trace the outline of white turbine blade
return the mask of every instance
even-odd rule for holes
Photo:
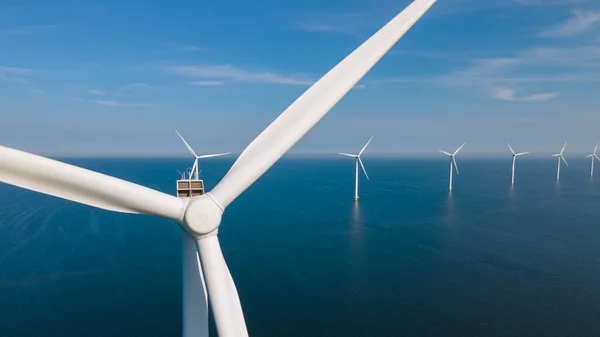
[[[453,154],[454,155],[455,155],[463,148],[466,143],[466,142],[462,144]]]
[[[215,157],[222,156],[230,154],[230,152],[226,153],[210,154],[203,155],[196,157],[199,159],[210,158]]]
[[[442,150],[437,150],[440,152],[444,154],[446,154],[446,155],[451,157],[452,155],[452,154]]]
[[[567,166],[569,166],[567,162],[563,156],[560,156],[560,157],[564,162]]]
[[[202,270],[200,263],[196,240],[184,231],[183,236],[183,247],[182,284],[182,312],[183,318],[182,337],[195,336],[208,336],[209,332],[208,297]]]
[[[167,194],[113,177],[71,165],[29,153],[0,146],[0,181],[8,184],[92,206],[108,210],[126,213],[139,213],[158,216],[178,221],[182,220],[185,204],[183,200]]]
[[[593,156],[595,156],[595,154],[591,154],[589,155],[588,155],[584,158],[589,158]]]
[[[512,147],[511,147],[509,143],[507,143],[508,146],[513,155],[516,155],[515,152]]]
[[[346,153],[337,153],[344,156],[353,157],[351,158],[356,158],[359,156],[355,155]]]
[[[198,158],[197,154],[196,154],[192,148],[186,141],[180,133],[176,130],[175,131],[177,134],[181,139],[184,143],[190,152],[194,157]]]
[[[373,138],[373,135],[366,144],[361,150],[358,155],[360,157],[367,147]]]
[[[562,156],[560,154],[552,154],[551,156],[555,157]]]
[[[597,148],[598,150],[599,143],[597,143],[594,149],[594,152],[592,153],[596,154]]]
[[[243,152],[225,176],[210,193],[215,202],[220,203],[220,207],[225,208],[262,175],[277,161],[344,97],[356,84],[418,20],[437,0],[416,0],[349,55],[313,85],[293,103],[254,140]]]
[[[358,160],[360,164],[367,179],[369,180],[369,176],[368,175],[361,159],[359,157]]]
[[[599,161],[600,161],[600,158],[596,155],[594,155],[595,158]]]
[[[531,153],[529,152],[521,152],[523,153],[519,153],[515,154],[515,156],[519,156]]]
[[[206,282],[210,303],[219,337],[240,337],[248,336],[243,313],[236,288],[223,256],[218,239],[216,235],[210,235],[207,237],[202,237],[197,239],[198,248]]]
[[[459,175],[459,172],[455,158],[456,157],[452,157],[452,160],[454,164],[454,166],[456,170],[457,175]]]
[[[561,156],[562,155],[567,144],[567,143],[566,141],[562,148],[560,152]]]

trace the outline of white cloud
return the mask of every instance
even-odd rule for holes
[[[544,101],[549,100],[557,96],[558,92],[547,93],[535,94],[527,96],[517,96],[517,89],[505,88],[495,88],[493,91],[493,97],[500,100],[515,101]]]
[[[10,82],[17,83],[30,83],[26,78],[34,74],[34,70],[33,69],[17,67],[0,66],[0,81]]]
[[[539,36],[546,37],[565,37],[583,33],[588,31],[596,25],[600,23],[600,13],[592,11],[573,10],[569,19],[562,23],[553,27],[547,28],[539,32]]]
[[[273,84],[300,85],[309,85],[314,82],[305,78],[307,77],[300,75],[284,75],[271,72],[263,72],[246,70],[238,68],[232,65],[182,65],[158,67],[162,70],[168,73],[194,78],[213,81],[223,81],[225,80],[237,82]]]
[[[93,89],[92,89],[87,92],[93,95],[98,95],[103,96],[107,94],[104,91]]]
[[[33,32],[43,30],[47,30],[55,27],[55,25],[38,25],[36,26],[31,26],[14,28],[0,29],[0,36],[4,36],[25,35],[31,35]]]
[[[151,104],[133,103],[125,103],[108,100],[94,100],[96,101],[91,101],[91,103],[108,106],[117,107],[148,107],[152,106]]]
[[[195,86],[220,86],[224,84],[224,81],[195,81],[193,82],[188,82],[188,84]]]

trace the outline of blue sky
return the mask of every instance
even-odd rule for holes
[[[155,4],[145,1],[9,1],[0,3],[0,144],[43,154],[91,154],[186,155],[186,150],[172,130],[178,129],[199,153],[227,151],[239,152],[310,85],[408,4],[409,0],[259,1],[162,1]],[[440,0],[391,51],[292,151],[298,153],[356,152],[372,134],[371,153],[435,153],[439,148],[450,150],[468,140],[464,154],[485,152],[505,154],[507,140],[519,151],[533,151],[543,155],[557,152],[565,141],[570,141],[566,152],[589,152],[600,138],[600,5],[592,0]]]

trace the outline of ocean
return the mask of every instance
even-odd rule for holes
[[[370,180],[361,175],[359,203],[354,203],[354,161],[348,158],[284,158],[227,208],[220,229],[220,244],[239,292],[250,336],[600,336],[600,168],[597,178],[589,179],[589,160],[568,159],[571,166],[562,166],[560,183],[555,182],[556,159],[517,158],[515,187],[510,186],[511,159],[457,159],[461,175],[454,175],[454,192],[448,194],[448,159],[384,159],[365,156],[364,161]],[[173,222],[147,216],[114,213],[0,184],[0,336],[181,336],[181,229]],[[65,161],[173,194],[178,172],[193,163],[188,159],[76,159]],[[234,157],[201,161],[202,176],[210,190],[233,164]]]

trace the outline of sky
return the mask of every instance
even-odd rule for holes
[[[251,141],[313,83],[411,2],[406,0],[198,1],[117,1],[59,0],[53,1],[7,0],[0,2],[0,145],[47,155],[162,155],[185,156],[187,151],[173,130],[179,130],[199,154],[213,152],[241,152]],[[530,151],[543,156],[558,152],[565,141],[569,141],[565,154],[591,152],[600,138],[600,4],[594,0],[439,0],[427,13],[329,114],[290,151],[297,154],[355,152],[373,135],[370,154],[439,154],[438,149],[450,151],[467,141],[463,154],[508,154],[507,140],[518,151]]]

